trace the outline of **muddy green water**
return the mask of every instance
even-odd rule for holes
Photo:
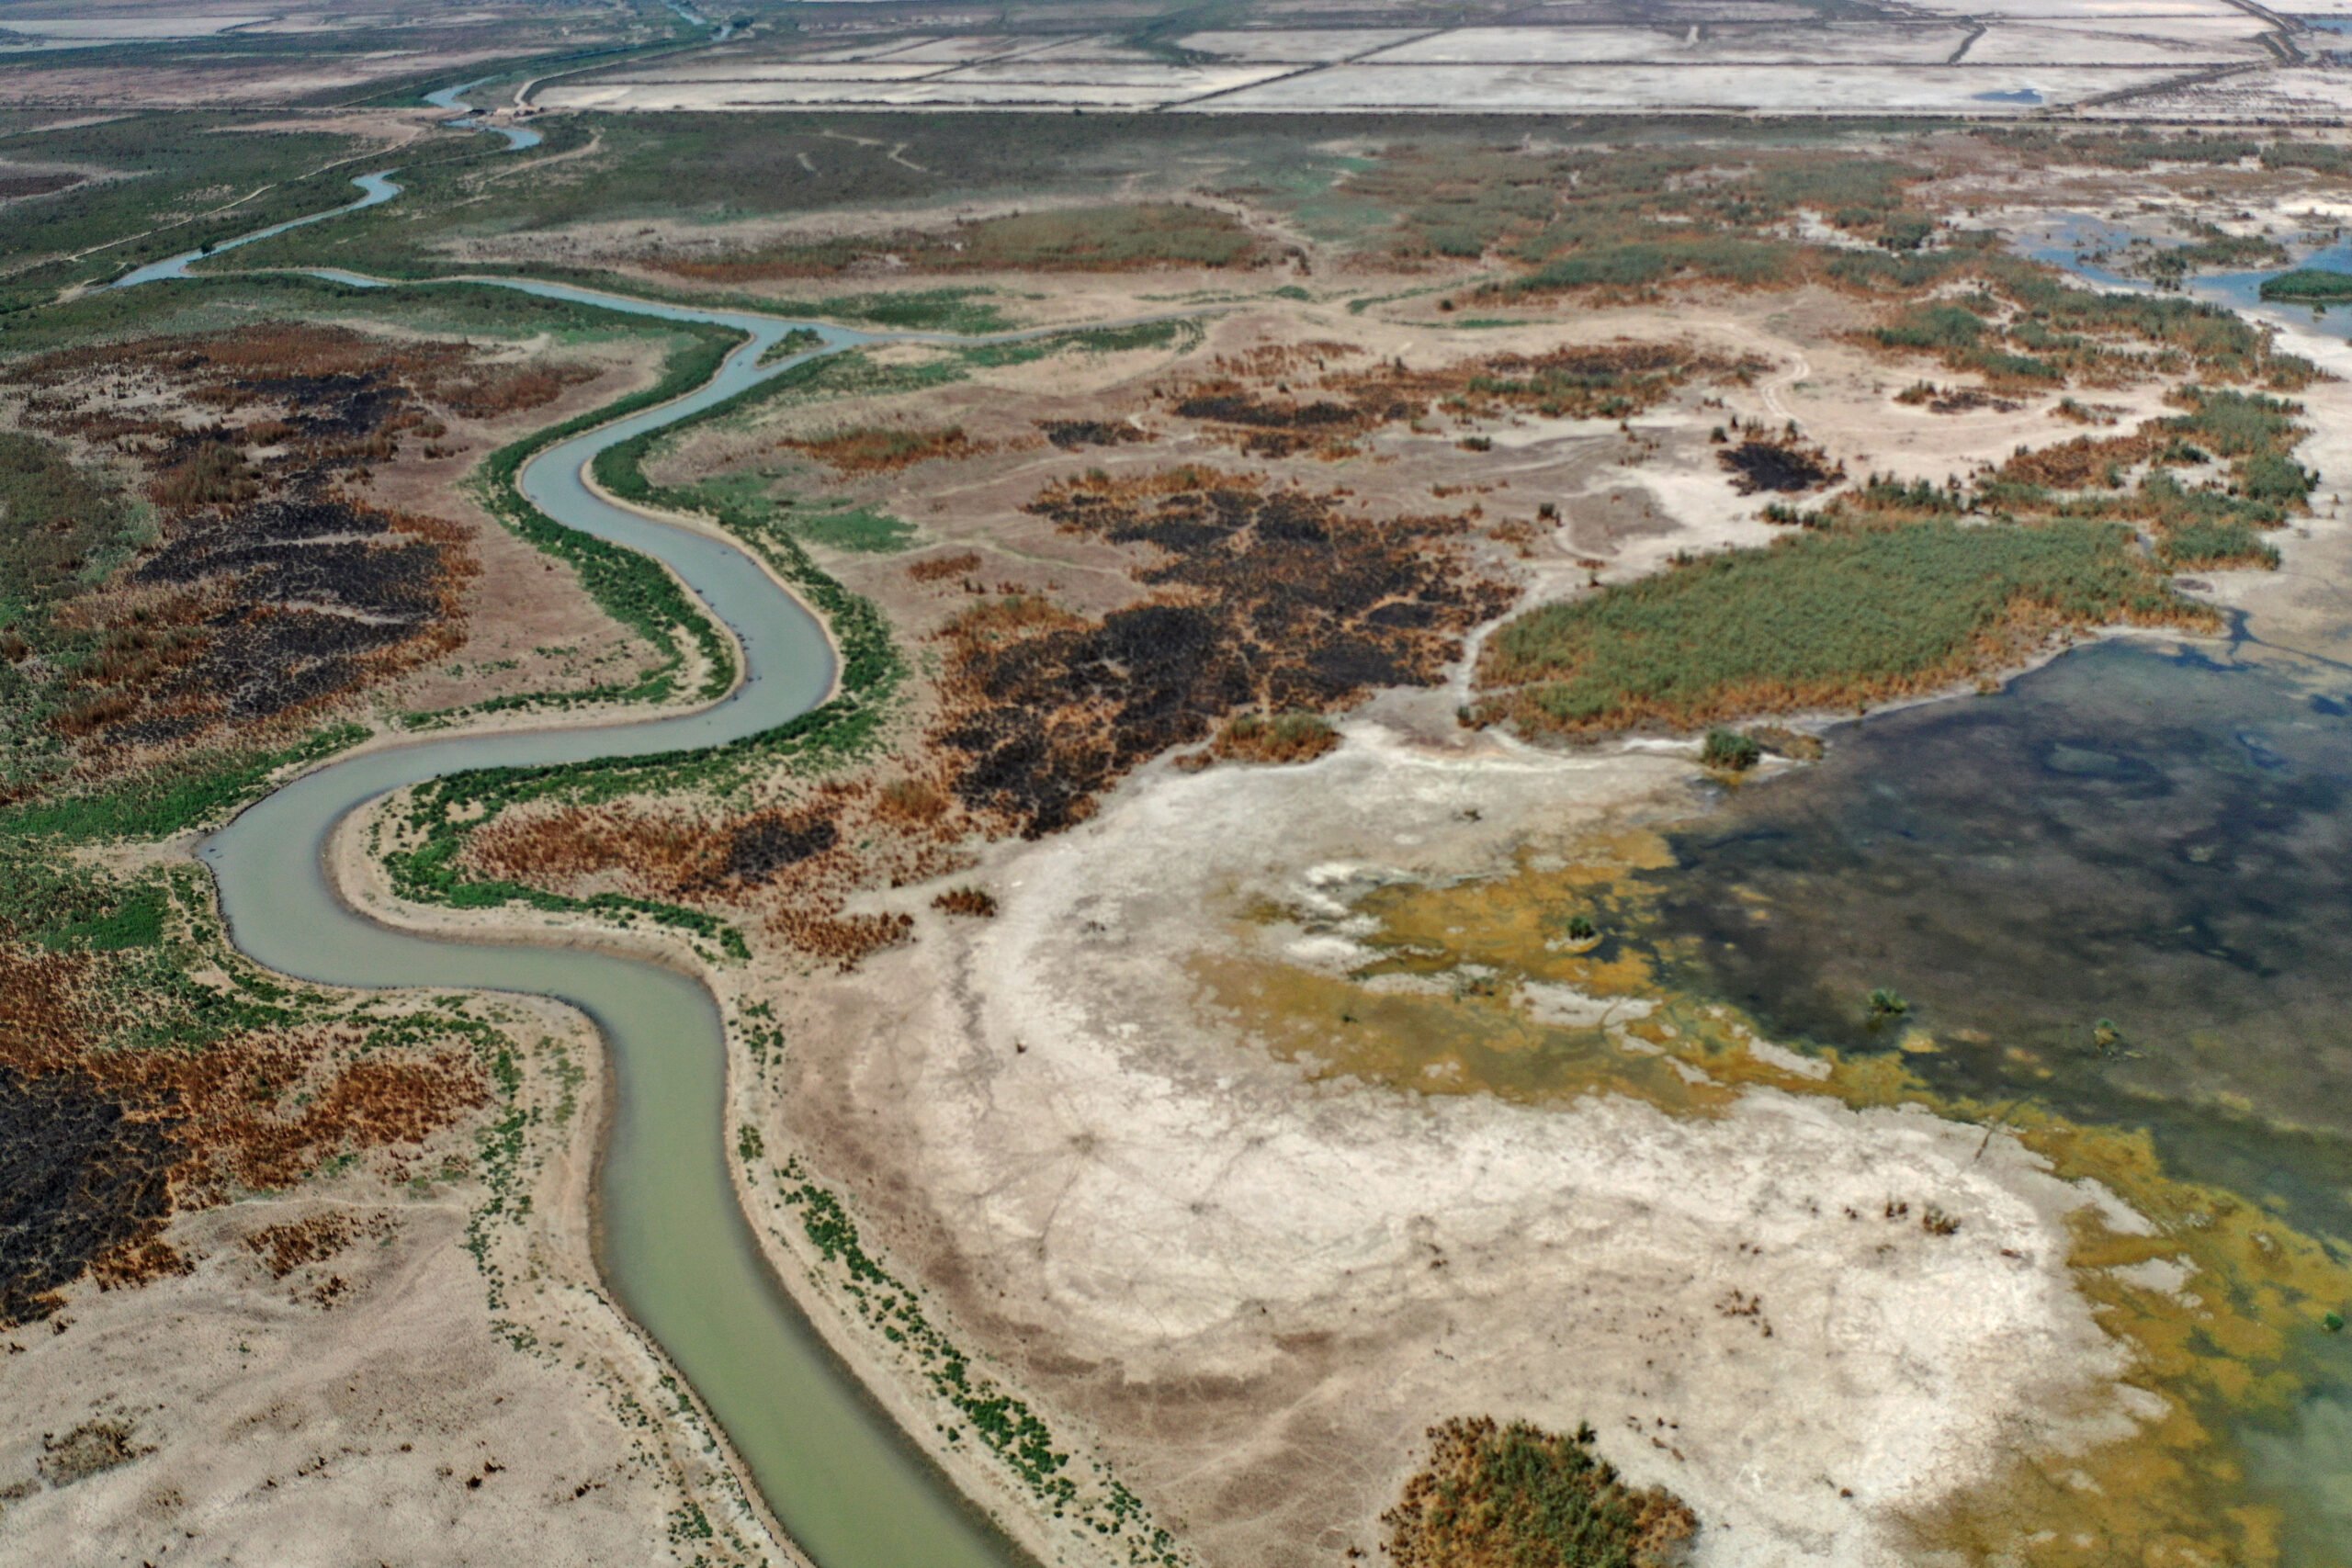
[[[1929,705],[1842,727],[1817,769],[1737,790],[1720,811],[1672,838],[1679,865],[1651,877],[1660,896],[1661,946],[1683,985],[1735,1001],[1781,1037],[1863,1053],[1893,1049],[1893,1030],[1868,1022],[1867,994],[1892,987],[1940,1048],[1905,1064],[1939,1089],[1996,1103],[2030,1097],[2085,1123],[2146,1129],[2171,1172],[2250,1195],[2312,1235],[2352,1239],[2352,670],[2259,647],[2115,641],[2071,654],[1994,696]],[[2241,1438],[2258,1462],[2249,1488],[2289,1512],[2292,1563],[2340,1562],[2352,1528],[2352,1338],[2312,1334],[2296,1359],[2307,1395],[2294,1412],[2248,1424]]]
[[[727,1042],[716,1000],[701,982],[653,964],[577,949],[529,946],[527,927],[511,942],[459,942],[394,931],[347,908],[333,887],[322,857],[336,826],[354,810],[396,789],[469,769],[553,764],[714,746],[777,727],[826,699],[835,674],[834,654],[821,624],[736,546],[604,500],[582,482],[590,462],[607,446],[691,417],[818,355],[874,341],[1004,343],[1066,333],[1058,327],[969,336],[912,332],[873,333],[743,311],[689,308],[553,283],[497,276],[469,280],[659,320],[724,324],[748,335],[707,384],[683,398],[571,438],[534,457],[518,474],[520,490],[550,518],[661,559],[731,629],[741,647],[742,681],[727,699],[696,712],[632,724],[451,738],[362,752],[304,776],[253,806],[202,844],[233,942],[255,961],[293,976],[344,987],[458,988],[536,993],[571,1003],[594,1021],[606,1043],[616,1094],[596,1176],[596,1258],[612,1296],[679,1370],[714,1417],[790,1540],[822,1568],[1003,1568],[1028,1561],[913,1444],[803,1317],[762,1254],[729,1182],[724,1107]],[[296,228],[395,200],[401,188],[382,170],[355,177],[355,201],[130,271],[113,286],[172,285],[206,259]],[[768,351],[800,329],[819,334],[815,347],[763,366]],[[334,269],[307,269],[347,286],[390,287],[381,280]],[[430,96],[435,106],[462,111],[470,83]],[[537,144],[537,132],[498,129],[514,152]]]
[[[253,806],[203,844],[234,942],[264,965],[336,986],[525,990],[577,1006],[602,1030],[615,1077],[614,1110],[597,1175],[597,1258],[614,1298],[666,1353],[716,1418],[786,1533],[823,1568],[997,1568],[1023,1559],[919,1451],[814,1333],[764,1261],[729,1180],[723,1116],[725,1036],[716,1001],[699,982],[654,965],[579,950],[440,941],[391,931],[346,908],[331,886],[322,856],[334,828],[351,811],[393,789],[465,769],[543,764],[713,745],[773,728],[825,699],[835,671],[829,640],[814,618],[736,547],[601,500],[582,483],[584,468],[606,446],[687,417],[811,356],[804,353],[761,369],[759,358],[796,327],[821,333],[820,354],[870,339],[827,324],[646,303],[555,285],[507,281],[504,286],[662,319],[721,322],[752,334],[707,385],[683,400],[565,441],[530,460],[518,480],[532,501],[558,521],[661,558],[732,629],[742,646],[744,680],[733,695],[700,712],[639,724],[448,739],[365,752],[311,773]]]
[[[673,319],[723,321],[753,333],[712,382],[688,399],[559,444],[528,463],[520,478],[526,494],[555,519],[663,559],[732,628],[742,646],[746,679],[729,698],[700,713],[632,725],[447,739],[363,753],[310,774],[252,807],[203,845],[235,943],[261,964],[311,979],[345,986],[458,987],[543,993],[582,1009],[604,1032],[615,1077],[615,1109],[597,1179],[599,1262],[616,1299],[678,1367],[717,1419],[788,1534],[825,1568],[958,1568],[1018,1561],[1018,1556],[918,1453],[816,1337],[764,1262],[729,1181],[722,1101],[726,1056],[721,1017],[700,983],[653,965],[583,951],[435,941],[387,929],[345,908],[326,877],[322,853],[336,824],[353,809],[390,790],[463,769],[552,763],[715,744],[772,728],[823,700],[834,674],[830,644],[813,618],[736,547],[599,500],[582,484],[582,468],[605,446],[695,413],[807,355],[756,370],[759,356],[797,325],[823,332],[829,349],[858,339],[832,327],[582,296],[611,307]],[[537,293],[575,294],[551,286],[523,285]]]

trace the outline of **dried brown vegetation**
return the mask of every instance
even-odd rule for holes
[[[312,1213],[298,1220],[264,1226],[242,1237],[242,1245],[260,1260],[273,1279],[283,1279],[295,1269],[334,1257],[363,1236],[384,1240],[394,1233],[397,1224],[389,1211],[379,1210],[365,1215],[335,1208]]]
[[[1747,379],[1770,367],[1761,358],[1714,354],[1688,344],[1618,342],[1571,345],[1536,355],[1501,354],[1427,369],[1408,369],[1399,359],[1351,369],[1330,367],[1333,361],[1356,355],[1339,344],[1281,345],[1217,359],[1205,377],[1171,393],[1170,407],[1179,416],[1197,421],[1247,453],[1276,457],[1306,452],[1334,458],[1351,454],[1356,439],[1381,426],[1427,421],[1443,415],[1461,422],[1529,412],[1557,418],[1623,418],[1654,407],[1679,389],[1694,382]],[[1311,368],[1319,375],[1301,391],[1278,379],[1271,395],[1260,389],[1265,380]]]
[[[1098,474],[1050,486],[1028,509],[1072,533],[1148,552],[1135,576],[1152,591],[1146,602],[1090,620],[1037,599],[999,599],[976,606],[947,627],[946,716],[932,737],[940,752],[955,759],[954,794],[990,828],[1036,836],[1085,818],[1100,792],[1149,756],[1207,738],[1216,725],[1240,710],[1311,713],[1339,708],[1379,686],[1432,684],[1459,652],[1462,635],[1506,602],[1503,589],[1471,573],[1462,550],[1468,520],[1442,515],[1372,518],[1346,511],[1340,496],[1269,485],[1261,477],[1186,467],[1121,479]]]
[[[997,912],[998,905],[994,897],[983,890],[967,886],[958,886],[941,893],[933,901],[933,907],[951,915],[971,918],[989,918]]]
[[[741,814],[627,803],[549,807],[511,811],[468,840],[465,863],[476,874],[557,888],[625,891],[639,897],[759,910],[769,932],[801,955],[848,964],[876,950],[908,940],[912,921],[905,914],[853,913],[844,908],[852,896],[876,885],[897,886],[945,874],[968,863],[956,846],[968,825],[936,781],[903,778],[880,788],[866,781],[822,784],[791,805]]]
[[[1486,1417],[1457,1418],[1430,1429],[1429,1466],[1408,1483],[1401,1501],[1382,1518],[1390,1530],[1386,1551],[1397,1568],[1668,1568],[1683,1561],[1699,1522],[1689,1507],[1663,1488],[1633,1489],[1591,1449],[1596,1436],[1589,1427],[1567,1438],[1518,1421],[1506,1427]]]
[[[786,438],[777,444],[814,458],[840,475],[852,476],[894,472],[928,460],[976,457],[996,449],[993,442],[972,440],[959,425],[936,428],[859,427],[816,435]]]
[[[468,874],[587,896],[609,894],[748,912],[789,951],[845,964],[912,934],[909,916],[852,909],[861,893],[948,876],[969,864],[969,837],[1049,832],[1091,815],[1100,793],[1152,755],[1215,738],[1218,755],[1265,761],[1304,761],[1336,740],[1322,715],[1384,685],[1433,683],[1459,655],[1464,634],[1503,604],[1507,591],[1469,570],[1470,519],[1449,514],[1374,519],[1348,511],[1343,495],[1272,485],[1263,477],[1183,467],[1119,479],[1099,475],[1051,485],[1029,507],[1069,533],[1131,548],[1144,601],[1095,618],[1024,592],[983,593],[944,626],[944,669],[922,747],[888,780],[838,780],[798,787],[787,802],[748,812],[707,800],[521,805],[469,835],[462,857]],[[967,550],[915,564],[909,575],[927,581],[968,576],[981,558]],[[962,889],[939,907],[959,914],[981,912]]]
[[[401,452],[404,439],[446,437],[446,416],[488,417],[542,405],[589,371],[529,363],[487,363],[466,344],[387,342],[343,329],[272,322],[266,328],[52,352],[9,367],[0,389],[17,392],[22,423],[144,471],[159,515],[153,538],[96,588],[74,587],[51,609],[52,630],[90,647],[74,664],[50,722],[74,745],[77,775],[95,782],[229,732],[279,731],[356,690],[451,650],[462,637],[461,596],[476,568],[462,529],[443,520],[379,507],[345,488]]]
[[[978,570],[982,565],[982,558],[976,551],[965,550],[943,556],[933,556],[911,562],[906,569],[908,578],[916,582],[930,583],[962,578]]]
[[[106,1049],[99,1043],[120,1030],[124,1002],[106,998],[91,955],[49,952],[0,932],[0,1325],[45,1316],[59,1305],[59,1292],[86,1273],[108,1289],[185,1269],[186,1262],[161,1236],[174,1212],[218,1203],[243,1190],[288,1188],[339,1154],[414,1145],[484,1100],[486,1089],[469,1051],[429,1044],[383,1044],[347,1026],[236,1032],[197,1049]]]
[[[68,171],[33,171],[13,170],[0,173],[0,202],[52,194],[71,188],[85,182],[86,176]]]

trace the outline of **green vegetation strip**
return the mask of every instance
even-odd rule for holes
[[[691,641],[702,653],[705,675],[694,696],[713,701],[733,686],[737,671],[733,644],[662,564],[650,558],[551,520],[522,494],[516,479],[529,458],[571,436],[673,400],[707,382],[744,336],[729,328],[687,327],[692,335],[689,345],[670,356],[656,382],[647,389],[513,443],[493,454],[474,477],[478,498],[501,523],[539,549],[572,566],[585,590],[605,612],[669,655],[628,687],[605,686],[571,694],[530,694],[492,700],[467,711],[484,712],[513,707],[665,700],[674,693],[684,641]]]
[[[1124,1545],[1131,1568],[1175,1568],[1183,1561],[1172,1534],[1152,1523],[1141,1500],[1097,1464],[1094,1486],[1085,1488],[1069,1472],[1071,1454],[1056,1447],[1050,1428],[1024,1402],[1008,1393],[930,1322],[912,1292],[865,1251],[854,1222],[835,1193],[808,1179],[797,1159],[788,1159],[774,1170],[785,1202],[798,1213],[808,1242],[836,1275],[836,1287],[852,1300],[862,1320],[914,1359],[934,1394],[958,1412],[977,1437],[1060,1517]],[[739,1134],[737,1154],[748,1163],[760,1158],[763,1146],[758,1129],[745,1125]],[[939,1435],[951,1445],[961,1444],[967,1434],[961,1427],[943,1427]]]
[[[1936,520],[1885,527],[1796,534],[1762,549],[1726,552],[1576,602],[1541,606],[1499,629],[1481,663],[1485,684],[1517,688],[1478,705],[1479,717],[1510,717],[1539,730],[1601,730],[1655,722],[1682,728],[1749,713],[1842,705],[1933,690],[1968,674],[2022,627],[2177,620],[2189,609],[2149,567],[2128,525],[2072,521],[2032,525]]]
[[[2352,274],[2329,269],[2306,267],[2285,272],[2264,280],[2258,290],[2264,300],[2299,303],[2335,304],[2352,301]]]

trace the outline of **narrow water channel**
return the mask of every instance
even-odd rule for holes
[[[605,446],[690,417],[809,358],[876,338],[827,324],[663,304],[526,279],[474,280],[663,320],[719,323],[751,334],[707,383],[685,398],[566,440],[530,459],[518,477],[522,491],[552,519],[665,561],[741,641],[743,680],[727,699],[699,711],[633,724],[450,738],[365,751],[307,774],[251,807],[202,844],[233,942],[257,963],[302,978],[343,987],[458,988],[538,993],[573,1005],[597,1023],[607,1047],[616,1093],[597,1176],[597,1259],[614,1298],[673,1361],[718,1423],[786,1533],[823,1568],[1000,1568],[1024,1559],[917,1449],[813,1331],[767,1264],[729,1181],[723,1111],[727,1048],[720,1012],[707,987],[660,966],[577,949],[449,941],[389,930],[344,905],[322,858],[334,828],[352,811],[392,790],[464,770],[568,762],[717,745],[776,727],[824,700],[835,677],[832,648],[814,616],[736,547],[603,500],[582,483],[585,468]],[[391,199],[400,188],[379,173],[361,177],[359,201],[130,273],[117,286],[186,276],[191,262],[289,228]],[[817,346],[763,367],[762,356],[799,328],[820,334]],[[458,108],[455,88],[435,101]]]

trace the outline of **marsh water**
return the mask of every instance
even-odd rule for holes
[[[2074,651],[1995,695],[1929,704],[1840,727],[1822,764],[1790,776],[1737,788],[1719,809],[1671,837],[1677,864],[1653,874],[1659,949],[1680,986],[1736,1003],[1776,1038],[1857,1054],[1899,1051],[1908,1070],[1948,1096],[1998,1107],[2029,1099],[2082,1124],[2145,1131],[2170,1175],[2245,1195],[2310,1235],[2352,1239],[2352,668],[2259,645],[2132,640]],[[2278,1505],[2288,1519],[2287,1562],[2337,1563],[2352,1533],[2352,1345],[2312,1325],[2288,1356],[2304,1393],[2290,1409],[2233,1416],[2252,1496]],[[1872,1022],[1868,997],[1883,987],[1910,1004],[1899,1021]]]
[[[1719,807],[1669,836],[1675,864],[1644,878],[1655,898],[1655,954],[1679,987],[1734,1003],[1776,1038],[1855,1055],[1900,1052],[1907,1071],[1947,1097],[1997,1107],[2030,1101],[2081,1124],[2144,1133],[2170,1176],[2242,1195],[2326,1245],[2339,1264],[2352,1250],[2352,585],[2339,585],[2337,611],[2287,637],[2241,616],[2226,639],[2110,639],[2069,653],[1993,694],[1931,703],[1837,727],[1819,765],[1731,790]],[[2249,1498],[2276,1505],[2286,1519],[2281,1562],[2314,1565],[2352,1560],[2352,1337],[2312,1326],[2286,1358],[2302,1393],[2288,1408],[2232,1414]],[[2108,288],[2145,288],[2089,259],[2129,235],[2077,214],[2025,242],[2026,252]],[[2262,304],[2263,272],[2193,277],[2192,295],[2335,337],[2352,336],[2352,315]],[[2352,244],[2317,249],[2296,264],[2352,271]],[[1869,998],[1885,988],[1909,1004],[1899,1019],[1873,1018]],[[2293,570],[2343,572],[2342,553]]]
[[[2160,646],[2113,641],[2069,655],[1996,695],[1931,704],[1842,728],[1824,762],[1800,776],[1743,787],[1710,819],[1672,837],[1679,868],[1655,876],[1664,927],[1688,972],[1782,1032],[1848,1050],[1885,1050],[1900,1029],[1869,1018],[1868,994],[1890,987],[1911,1004],[1900,1024],[1938,1043],[1910,1066],[1943,1089],[1996,1101],[2028,1091],[2075,1120],[2147,1127],[2178,1172],[2261,1197],[2313,1231],[2352,1237],[2352,671],[2188,644]]]
[[[596,1179],[596,1258],[611,1294],[678,1369],[718,1424],[786,1534],[822,1568],[998,1568],[1024,1559],[923,1455],[814,1332],[768,1264],[729,1183],[723,1106],[727,1055],[723,1019],[706,986],[660,966],[584,949],[439,940],[390,930],[352,910],[339,897],[323,859],[333,832],[349,813],[390,791],[461,770],[557,763],[715,745],[772,728],[823,701],[835,677],[832,648],[817,620],[736,546],[605,501],[582,482],[586,467],[605,446],[693,416],[811,357],[876,338],[824,323],[641,301],[558,284],[490,278],[496,285],[657,319],[727,325],[749,335],[707,383],[684,398],[563,441],[533,457],[517,476],[521,491],[551,518],[663,560],[739,639],[743,677],[729,697],[699,711],[634,724],[484,734],[371,750],[312,772],[252,806],[202,844],[232,941],[257,962],[293,976],[333,985],[525,991],[560,998],[586,1013],[605,1040],[615,1094]],[[127,275],[124,285],[183,279],[198,259],[298,225],[288,223]],[[391,199],[400,190],[385,173],[361,176],[362,199],[310,221]],[[819,333],[817,346],[763,366],[762,357],[798,329]],[[455,88],[435,101],[458,108]]]

